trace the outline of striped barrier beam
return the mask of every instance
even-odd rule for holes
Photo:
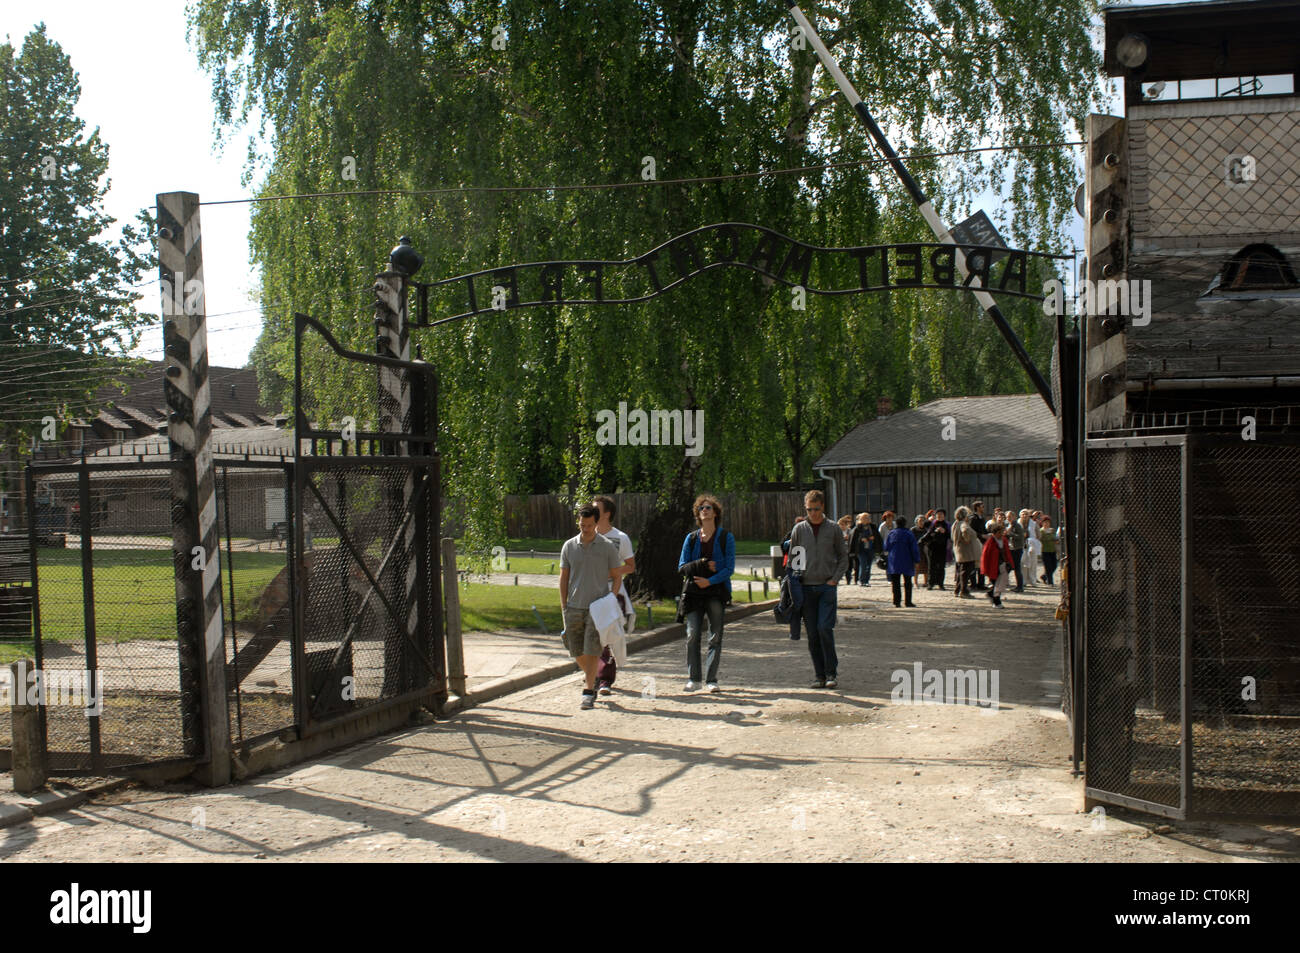
[[[230,780],[230,735],[227,708],[222,593],[215,478],[211,442],[212,427],[208,367],[205,296],[198,194],[174,191],[157,195],[157,239],[164,324],[165,363],[164,394],[167,409],[170,458],[179,465],[172,467],[172,514],[183,742],[186,755],[203,759],[196,773],[202,784],[219,785]]]

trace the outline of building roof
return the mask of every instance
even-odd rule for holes
[[[163,383],[167,364],[163,361],[153,361],[140,377],[134,377],[122,386],[108,385],[97,390],[94,401],[101,408],[94,420],[115,430],[133,432],[138,435],[154,433],[164,426],[166,417]],[[209,367],[209,388],[214,428],[248,428],[273,424],[273,412],[260,404],[256,372],[252,369]],[[87,428],[93,425],[85,420],[75,420],[72,425]]]
[[[291,456],[293,452],[293,432],[273,425],[250,427],[213,427],[210,446],[215,460],[246,457]],[[127,441],[119,445],[104,448],[86,456],[90,463],[97,464],[126,457],[146,460],[153,457],[166,456],[170,453],[170,443],[166,433],[158,433]]]
[[[860,424],[835,443],[813,465],[819,469],[891,465],[1008,463],[1024,461],[1055,461],[1057,444],[1056,419],[1039,395],[1035,394],[945,398]],[[953,417],[954,439],[944,439],[945,417]]]
[[[1294,0],[1210,0],[1206,2],[1113,5],[1102,8],[1105,25],[1104,66],[1108,76],[1122,76],[1127,72],[1115,54],[1120,38],[1136,32],[1148,40],[1148,55],[1142,75],[1143,81],[1264,75],[1293,73],[1295,66],[1295,51],[1300,39],[1300,5]]]

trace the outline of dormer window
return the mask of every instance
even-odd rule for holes
[[[1284,254],[1272,245],[1260,243],[1246,246],[1234,255],[1214,278],[1204,296],[1256,297],[1255,292],[1300,292],[1300,284],[1290,263]]]

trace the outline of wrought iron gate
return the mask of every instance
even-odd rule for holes
[[[440,598],[438,528],[440,474],[435,444],[436,378],[430,365],[383,354],[369,355],[344,349],[323,326],[305,314],[294,316],[298,367],[295,383],[296,427],[293,458],[292,573],[296,720],[301,736],[384,706],[445,699],[446,686]],[[321,429],[302,411],[301,344],[307,329],[317,332],[340,359],[374,365],[380,374],[380,430]]]

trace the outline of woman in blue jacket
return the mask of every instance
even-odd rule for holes
[[[885,552],[887,556],[887,572],[893,591],[893,601],[895,608],[904,604],[908,607],[915,607],[912,598],[912,578],[921,559],[916,536],[908,526],[906,518],[899,516],[895,522],[895,528],[890,533],[885,543]],[[905,603],[901,602],[900,581],[905,585],[906,595]]]
[[[709,631],[704,678],[709,693],[719,692],[718,675],[722,638],[724,608],[731,600],[730,578],[734,571],[735,545],[733,535],[721,527],[722,508],[717,499],[709,495],[700,495],[692,507],[699,528],[686,535],[677,570],[689,580],[683,597],[683,612],[686,624],[688,680],[685,687],[688,692],[699,687],[701,680],[700,646],[702,625],[707,615]]]

